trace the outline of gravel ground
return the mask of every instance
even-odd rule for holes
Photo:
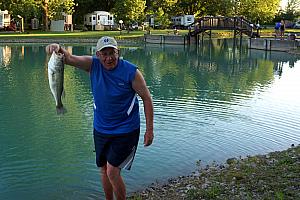
[[[213,164],[209,166],[201,167],[201,164],[198,170],[189,176],[183,176],[168,180],[168,183],[163,185],[157,184],[153,184],[141,191],[131,194],[128,199],[135,200],[149,199],[158,200],[162,199],[165,200],[207,199],[226,200],[261,200],[283,200],[287,199],[296,200],[300,200],[300,145],[297,146],[293,145],[289,149],[282,151],[274,152],[264,155],[249,156],[245,158],[231,158],[226,161],[226,164]]]

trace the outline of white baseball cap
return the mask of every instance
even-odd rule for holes
[[[117,49],[118,49],[118,46],[116,40],[112,37],[106,36],[104,36],[100,38],[97,43],[96,50],[99,51],[100,51],[105,48],[110,47]]]

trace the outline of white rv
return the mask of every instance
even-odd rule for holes
[[[115,25],[114,20],[114,16],[108,12],[104,11],[94,11],[93,13],[89,13],[85,15],[84,16],[84,25],[91,28],[93,30],[103,30],[107,28],[108,29],[112,28]]]
[[[73,15],[69,15],[63,12],[61,14],[61,18],[60,18],[56,20],[51,20],[50,29],[50,31],[60,31],[58,32],[67,31],[73,31],[72,16]]]
[[[10,24],[10,15],[7,10],[1,11],[0,9],[0,30],[6,28],[4,27],[8,27]]]
[[[64,30],[67,31],[73,31],[73,30],[72,15],[69,15],[65,13],[63,13],[64,19]]]
[[[174,26],[176,26],[186,28],[192,24],[192,22],[193,24],[195,20],[194,15],[184,15],[180,16],[175,16],[171,18],[172,21]]]

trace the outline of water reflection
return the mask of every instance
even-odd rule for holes
[[[218,98],[221,100],[227,100],[232,99],[231,93],[243,93],[250,94],[256,90],[256,86],[267,87],[274,81],[274,75],[281,77],[284,72],[283,66],[286,62],[290,68],[293,68],[298,58],[297,56],[283,53],[248,49],[246,45],[242,45],[234,40],[230,39],[218,39],[203,41],[199,46],[163,45],[155,45],[147,44],[143,46],[129,47],[122,47],[121,54],[124,58],[136,63],[144,75],[147,82],[153,95],[158,98],[169,99],[175,99],[185,97],[197,100],[209,98]],[[48,58],[35,55],[44,52],[44,47],[38,46],[28,46],[24,45],[10,46],[0,46],[0,61],[2,68],[6,69],[11,65],[19,66],[18,70],[14,69],[11,73],[22,74],[26,74],[22,66],[25,65],[42,65],[47,66],[47,62]],[[95,53],[95,45],[90,46],[65,46],[69,52],[79,55],[91,55]],[[66,74],[70,80],[79,78],[86,82],[87,77],[83,74],[75,70],[74,73],[75,77]],[[47,77],[47,70],[45,66],[45,77]],[[8,75],[12,82],[13,76]],[[13,56],[18,54],[18,58]]]
[[[275,64],[273,70],[274,70],[274,74],[279,76],[279,79],[282,75],[283,65],[285,63],[281,62],[278,62],[276,66]]]
[[[11,52],[11,47],[7,46],[0,46],[0,67],[3,68],[1,67],[5,68],[10,64],[11,60],[12,53]]]

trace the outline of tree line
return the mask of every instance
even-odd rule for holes
[[[113,14],[118,22],[121,18],[126,26],[134,22],[143,22],[150,16],[154,17],[155,23],[159,24],[163,27],[168,27],[171,23],[171,16],[194,14],[196,18],[209,15],[214,16],[243,16],[255,23],[263,24],[272,22],[278,19],[294,20],[300,16],[299,11],[300,0],[288,0],[288,5],[284,10],[280,10],[280,0],[6,0],[0,2],[0,10],[8,10],[13,17],[20,15],[24,18],[27,23],[34,17],[38,18],[42,23],[47,24],[49,20],[63,19],[62,12],[73,15],[73,23],[78,24],[83,24],[83,16],[94,11],[107,11]]]

